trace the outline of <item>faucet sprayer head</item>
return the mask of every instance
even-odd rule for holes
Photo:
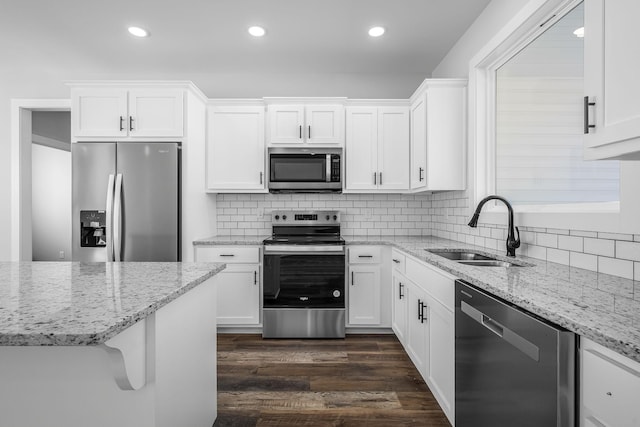
[[[477,223],[479,218],[479,212],[475,212],[472,217],[468,224],[468,226],[473,227],[473,228],[477,227]]]

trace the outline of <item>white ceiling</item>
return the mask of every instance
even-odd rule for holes
[[[352,75],[378,74],[388,76],[379,82],[428,77],[444,56],[491,0],[109,0],[0,0],[2,7],[0,15],[0,68],[40,70],[44,72],[69,72],[70,78],[87,73],[123,75],[178,76],[188,79],[194,76],[242,74],[246,76],[263,74],[294,75]],[[125,29],[131,25],[141,26],[151,31],[151,38],[135,39]],[[251,25],[263,25],[268,35],[260,40],[249,36],[245,30]],[[367,31],[373,24],[387,27],[387,33],[379,39],[369,38]]]

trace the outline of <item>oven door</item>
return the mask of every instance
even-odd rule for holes
[[[316,247],[274,245],[265,247],[263,270],[263,303],[265,308],[345,308],[345,261],[344,246],[332,246],[330,251],[320,250]]]

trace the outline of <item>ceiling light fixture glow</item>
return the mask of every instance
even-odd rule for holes
[[[573,33],[576,37],[581,38],[585,37],[584,36],[584,27],[579,27],[581,28],[576,29]]]
[[[376,26],[371,28],[370,28],[368,32],[369,36],[374,37],[378,37],[382,36],[385,32],[385,28],[384,27]]]
[[[133,26],[128,28],[129,33],[137,37],[141,37],[141,38],[149,36],[149,32],[142,28]]]
[[[255,37],[261,37],[265,35],[266,33],[265,29],[263,27],[257,26],[253,26],[249,28],[248,29],[249,34]]]

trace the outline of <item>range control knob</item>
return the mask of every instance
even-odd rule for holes
[[[280,216],[279,218],[279,215],[275,215],[275,219],[278,220],[279,220]]]
[[[329,220],[330,218],[330,217],[328,214],[326,217],[326,220]]]
[[[285,216],[284,214],[282,217],[283,220],[286,220],[287,218],[286,214]]]
[[[333,220],[337,220],[338,216],[337,218],[337,215],[333,215]]]

